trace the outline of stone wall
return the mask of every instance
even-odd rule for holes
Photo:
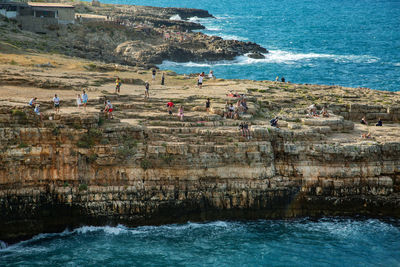
[[[366,117],[366,120],[377,121],[380,117],[384,121],[400,122],[400,106],[390,106],[388,107],[379,105],[359,104],[354,103],[352,104],[338,104],[330,105],[329,108],[336,114],[342,116],[347,120],[358,121],[364,116]]]

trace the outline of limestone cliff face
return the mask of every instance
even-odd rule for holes
[[[300,216],[362,215],[400,217],[400,142],[345,144],[326,143],[326,134],[330,132],[347,132],[354,125],[341,117],[329,120],[325,125],[303,130],[279,129],[263,126],[253,126],[251,130],[253,136],[251,140],[243,139],[237,130],[225,131],[208,129],[194,121],[189,123],[192,127],[172,127],[133,125],[115,120],[103,125],[97,114],[77,116],[58,116],[40,123],[30,110],[5,108],[0,110],[0,240],[14,241],[42,232],[57,231],[84,224],[108,224],[123,223],[128,225],[155,224],[193,220],[225,219],[288,218]],[[220,125],[230,122],[220,121],[218,116],[209,115],[207,125]]]

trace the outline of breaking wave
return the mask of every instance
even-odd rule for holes
[[[366,55],[337,55],[329,54],[307,53],[295,53],[286,51],[276,50],[271,50],[268,54],[264,54],[265,58],[263,59],[256,59],[250,58],[246,55],[237,57],[233,60],[229,61],[228,60],[212,62],[203,62],[199,63],[193,62],[180,63],[169,61],[165,61],[159,66],[162,68],[175,67],[179,66],[188,67],[206,67],[236,65],[268,64],[289,64],[308,63],[316,59],[321,59],[330,60],[335,62],[346,63],[362,63],[367,64],[374,63],[380,60],[379,58]]]
[[[182,20],[180,16],[178,15],[180,14],[177,14],[172,16],[171,15],[170,20],[178,20],[178,21]]]

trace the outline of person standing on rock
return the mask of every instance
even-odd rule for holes
[[[145,98],[144,96],[145,99],[149,99],[149,86],[150,86],[148,81],[146,81],[145,84]]]
[[[179,109],[179,111],[178,116],[179,116],[181,121],[183,121],[184,115],[184,109],[182,105],[181,105]]]
[[[83,106],[85,111],[86,111],[86,108],[88,100],[88,95],[87,95],[85,90],[83,90],[82,99]]]
[[[156,75],[156,69],[153,69],[152,72],[152,80],[155,81]]]
[[[79,109],[82,104],[82,99],[80,94],[78,94],[77,97],[76,102]]]
[[[33,108],[35,108],[36,105],[37,97],[33,97],[29,102],[29,106]]]
[[[57,95],[56,93],[53,99],[54,107],[54,108],[57,114],[60,112],[60,99]]]
[[[165,75],[163,71],[161,79],[161,85],[164,85],[165,81]]]
[[[210,79],[215,79],[214,75],[212,70],[210,70],[208,77]]]
[[[174,107],[174,103],[171,101],[167,103],[167,107],[169,115],[172,115],[172,108]]]
[[[43,115],[40,111],[40,104],[36,104],[34,110],[34,111],[39,117],[42,122],[43,120]]]
[[[115,92],[118,93],[120,93],[120,88],[122,84],[122,83],[119,77],[117,77],[116,82]]]
[[[206,105],[206,112],[209,112],[210,111],[210,107],[211,103],[210,102],[210,98],[207,98]]]
[[[204,72],[202,72],[198,77],[198,82],[197,84],[200,90],[202,87],[204,76]]]
[[[107,100],[106,103],[104,111],[103,111],[105,115],[106,115],[108,119],[113,119],[113,113],[112,115],[113,110],[113,106],[110,101],[111,100]]]

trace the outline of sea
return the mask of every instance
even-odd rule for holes
[[[103,227],[88,226],[53,234],[41,234],[29,240],[0,249],[0,266],[198,266],[386,266],[400,266],[400,225],[398,221],[384,221],[373,219],[361,220],[326,218],[315,221],[305,219],[284,221],[278,220],[267,220],[240,222],[223,221],[177,224],[158,226],[146,226],[130,228],[121,225],[114,227],[107,226]]]
[[[61,233],[43,233],[25,241],[10,245],[0,241],[0,266],[400,266],[400,220],[389,219],[383,220],[374,219],[324,218],[315,221],[306,218],[298,220],[218,221],[129,228],[123,225],[98,227],[86,226],[75,229],[67,229]],[[129,4],[168,7],[200,8],[208,10],[215,18],[200,19],[195,17],[189,19],[202,24],[207,28],[201,32],[229,39],[256,42],[269,50],[264,59],[251,59],[244,55],[232,61],[179,63],[166,61],[158,67],[172,70],[182,74],[213,70],[217,78],[272,80],[278,76],[295,83],[323,84],[356,87],[367,87],[379,90],[400,91],[400,0],[301,0],[204,0],[200,1],[178,0],[104,0],[105,3]],[[175,15],[170,19],[180,19]]]
[[[353,87],[366,87],[379,90],[400,91],[400,0],[205,0],[200,1],[184,0],[103,0],[108,3],[130,4],[167,7],[177,7],[196,8],[208,10],[216,19],[208,19],[190,18],[191,21],[198,22],[207,27],[202,32],[228,39],[256,42],[269,50],[264,59],[251,59],[246,56],[240,56],[232,61],[179,63],[166,61],[158,67],[165,69],[169,69],[181,74],[213,70],[217,78],[264,80],[272,80],[278,76],[294,83],[337,85]],[[176,15],[171,19],[180,19]]]

